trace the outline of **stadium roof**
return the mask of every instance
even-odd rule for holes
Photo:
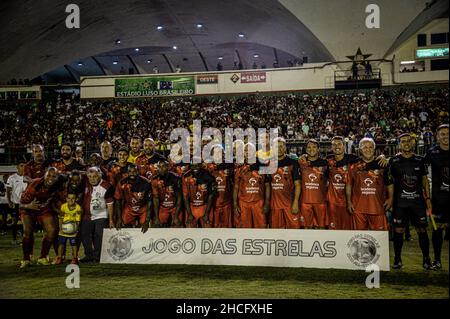
[[[35,1],[0,1],[0,14],[2,18],[2,31],[0,35],[0,82],[5,82],[13,78],[33,78],[48,72],[49,77],[57,82],[76,82],[80,76],[128,73],[131,68],[134,73],[150,73],[156,65],[160,72],[172,72],[178,64],[183,71],[214,71],[219,61],[225,69],[233,69],[234,62],[241,62],[244,68],[251,68],[255,61],[258,67],[263,63],[270,68],[276,59],[280,66],[287,66],[288,61],[300,60],[308,56],[308,62],[341,61],[361,47],[363,52],[372,54],[371,59],[383,58],[404,41],[405,37],[433,19],[448,13],[448,0],[427,1],[423,0],[379,0],[381,19],[381,29],[366,29],[365,24],[367,3],[353,0],[321,0],[309,1],[287,0],[127,0],[120,1],[108,0],[99,1],[83,0],[78,1],[81,13],[81,29],[67,29],[65,25],[67,3],[49,0]]]

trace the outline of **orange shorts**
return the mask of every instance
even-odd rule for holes
[[[122,212],[122,221],[124,226],[135,226],[136,220],[140,221],[139,222],[139,225],[143,225],[145,223],[146,217],[146,207],[141,207],[138,211],[134,211],[130,208],[131,207],[125,206]]]
[[[329,217],[327,213],[327,204],[306,204],[302,203],[300,209],[303,220],[302,225],[307,228],[318,227],[322,228],[329,225]]]
[[[160,224],[166,224],[170,221],[172,224],[175,216],[176,208],[176,207],[169,208],[163,207],[159,207],[158,219],[159,219]]]
[[[388,229],[387,219],[385,215],[377,215],[367,214],[355,212],[352,216],[353,226],[353,230],[374,230],[387,231]]]
[[[232,204],[230,203],[224,206],[214,207],[213,212],[212,225],[213,223],[214,228],[231,228],[232,226],[232,216],[233,218]]]
[[[43,213],[35,212],[24,210],[20,210],[20,218],[23,222],[24,217],[27,216],[31,217],[33,220],[33,221],[37,222],[41,225],[43,224],[44,220],[51,218],[53,218],[57,221],[54,214],[52,212],[48,211]],[[60,225],[56,222],[56,226]]]
[[[341,230],[352,230],[353,228],[352,215],[348,213],[347,208],[346,206],[342,206],[332,205],[328,204],[328,209],[330,220],[330,229]]]
[[[263,212],[264,201],[261,200],[256,202],[250,202],[250,203],[239,201],[240,212],[240,216],[242,228],[267,228],[266,216]]]
[[[278,228],[285,229],[283,228],[292,229],[300,229],[300,213],[296,214],[292,213],[292,207],[285,207],[283,208],[271,208],[270,227],[273,228]]]
[[[189,228],[195,228],[199,227],[204,228],[209,228],[210,224],[205,223],[204,219],[203,218],[206,212],[207,205],[197,206],[190,206],[193,217],[193,218],[190,223],[187,222],[188,218],[188,214],[186,211],[186,227]]]

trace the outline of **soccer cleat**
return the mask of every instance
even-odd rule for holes
[[[46,266],[51,264],[49,260],[50,259],[43,257],[45,258],[39,258],[37,261],[37,265],[39,265]]]
[[[403,266],[401,259],[396,259],[398,260],[394,260],[394,263],[392,267],[394,269],[401,269]]]
[[[63,261],[62,257],[58,257],[60,256],[56,257],[52,264],[57,265],[59,265],[63,263]]]
[[[434,270],[436,269],[432,262],[431,262],[430,258],[428,258],[423,260],[423,268],[426,270]]]
[[[438,270],[442,268],[442,265],[440,261],[434,261],[433,260],[432,265],[436,271],[437,270]]]
[[[20,264],[20,269],[21,269],[31,266],[31,264],[30,260],[22,260]]]

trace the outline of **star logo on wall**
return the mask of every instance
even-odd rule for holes
[[[365,60],[369,57],[373,55],[371,54],[363,54],[360,48],[358,47],[356,54],[351,56],[347,56],[347,58],[348,58],[357,64],[364,64]]]

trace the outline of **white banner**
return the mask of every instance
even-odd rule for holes
[[[109,229],[104,230],[101,258],[101,263],[144,264],[189,264],[257,266],[322,268],[355,269],[365,269],[368,265],[375,264],[382,270],[389,271],[389,247],[388,232],[380,231],[303,230],[269,229],[232,229],[218,228],[194,229],[172,228],[151,228],[144,235],[139,228],[119,230]]]

